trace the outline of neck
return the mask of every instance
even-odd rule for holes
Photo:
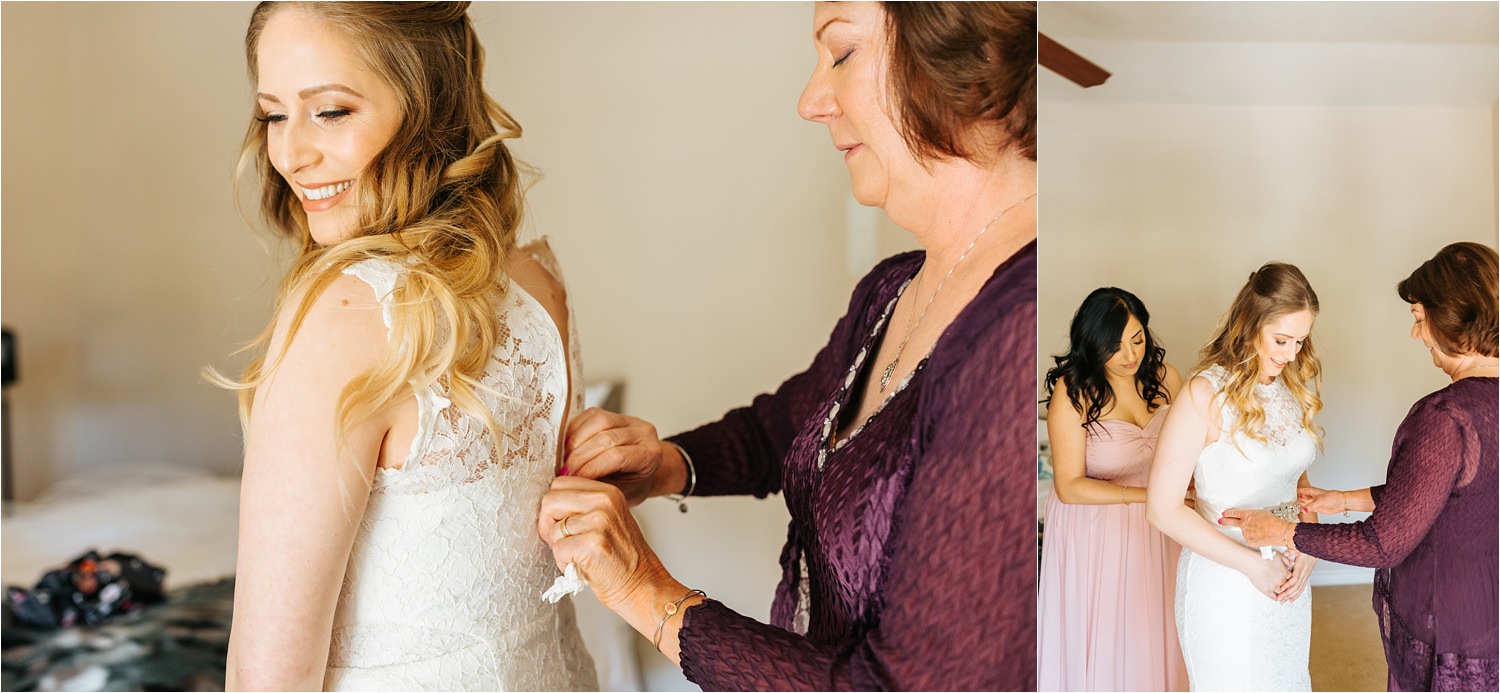
[[[1037,192],[1036,163],[1009,152],[992,165],[983,167],[961,159],[932,163],[932,174],[910,195],[907,203],[886,206],[886,212],[895,223],[911,232],[927,254],[926,264],[934,271],[945,272],[954,266],[983,228],[989,225],[983,236],[964,259],[965,272],[975,269],[988,273],[1036,237],[1035,199],[1025,200]]]
[[[1500,358],[1473,354],[1467,354],[1455,358],[1443,366],[1442,370],[1454,381],[1469,377],[1495,377],[1500,369]]]

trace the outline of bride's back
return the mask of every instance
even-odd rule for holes
[[[555,474],[560,432],[568,410],[579,408],[578,368],[564,289],[549,247],[538,242],[517,251],[506,296],[496,317],[502,330],[476,392],[498,425],[498,440],[484,423],[448,401],[445,379],[416,394],[410,420],[392,430],[411,430],[404,457],[378,470],[351,554],[337,606],[325,688],[399,688],[572,690],[596,687],[592,666],[577,629],[571,603],[547,604],[539,596],[556,574],[555,562],[535,533],[539,502]],[[367,281],[386,307],[404,269],[394,261],[366,260],[345,271]]]

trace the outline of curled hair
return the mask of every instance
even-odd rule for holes
[[[254,8],[244,44],[252,82],[258,81],[257,51],[262,31],[276,12],[302,12],[348,38],[365,67],[394,88],[403,116],[392,139],[357,176],[358,223],[350,238],[323,247],[315,241],[295,191],[273,168],[268,156],[267,123],[251,118],[234,179],[237,190],[249,179],[261,186],[261,212],[275,233],[298,243],[298,255],[277,293],[277,315],[292,296],[301,295],[286,336],[289,344],[318,295],[348,267],[369,258],[392,260],[407,268],[392,297],[389,320],[393,349],[371,372],[353,380],[340,397],[335,424],[340,436],[390,403],[443,378],[451,401],[498,432],[493,418],[476,394],[487,361],[500,337],[496,314],[505,293],[505,269],[523,213],[523,172],[503,141],[520,136],[521,126],[483,90],[484,53],[467,15],[468,2],[262,2]],[[218,384],[239,390],[242,426],[248,424],[254,392],[276,367],[261,354],[238,381],[215,377]],[[275,321],[246,349],[266,349],[275,326]]]
[[[1166,373],[1164,348],[1160,347],[1149,326],[1150,317],[1145,305],[1133,294],[1120,288],[1107,287],[1094,290],[1085,299],[1073,317],[1070,328],[1069,349],[1066,354],[1053,356],[1055,364],[1045,375],[1047,397],[1043,402],[1050,402],[1057,382],[1066,377],[1067,395],[1073,407],[1083,418],[1085,427],[1097,424],[1100,417],[1113,406],[1114,392],[1107,379],[1105,363],[1118,352],[1123,334],[1131,316],[1135,317],[1144,330],[1145,348],[1135,378],[1137,391],[1147,404],[1148,411],[1155,411],[1159,407],[1158,400],[1169,401],[1170,397],[1163,384]]]
[[[1259,343],[1262,330],[1267,324],[1286,315],[1306,310],[1316,316],[1320,309],[1317,296],[1302,272],[1295,265],[1270,261],[1253,272],[1238,293],[1212,339],[1201,351],[1201,361],[1193,372],[1194,376],[1214,365],[1222,366],[1229,374],[1223,388],[1224,406],[1239,414],[1229,433],[1237,430],[1253,440],[1264,442],[1265,412],[1253,390],[1261,375]],[[1300,353],[1282,370],[1281,379],[1301,407],[1304,428],[1317,444],[1321,445],[1322,429],[1312,421],[1322,407],[1320,395],[1321,367],[1310,333],[1303,343]]]
[[[1011,147],[1032,161],[1036,161],[1036,2],[883,2],[889,40],[889,94],[899,129],[910,151],[919,159],[958,158],[987,163]],[[1003,133],[999,141],[984,130],[987,125]]]
[[[1493,357],[1497,355],[1497,331],[1500,327],[1500,318],[1497,314],[1497,250],[1472,241],[1447,245],[1396,285],[1397,292],[1404,301],[1423,306],[1429,333],[1435,346],[1442,352],[1451,356],[1474,354]]]

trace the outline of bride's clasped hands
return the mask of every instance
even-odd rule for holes
[[[1266,563],[1275,565],[1275,570],[1266,570],[1266,574],[1279,574],[1279,582],[1277,577],[1267,578],[1273,588],[1269,590],[1255,575],[1249,576],[1258,590],[1281,603],[1292,602],[1306,589],[1313,568],[1318,559],[1288,547]],[[1234,508],[1224,511],[1219,521],[1222,526],[1239,528],[1247,545],[1253,548],[1283,545],[1279,543],[1280,535],[1285,534],[1286,522],[1266,510]],[[1310,487],[1298,488],[1298,504],[1303,512],[1325,512],[1322,508],[1329,503],[1337,504],[1336,493]]]

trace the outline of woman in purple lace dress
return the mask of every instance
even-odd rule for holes
[[[661,442],[646,421],[589,409],[571,424],[566,445],[568,467],[543,502],[538,531],[561,567],[574,562],[598,596],[706,690],[904,689],[1035,690],[1034,458],[1035,454],[1035,3],[818,3],[812,31],[819,60],[798,104],[802,117],[826,125],[848,168],[856,200],[882,209],[924,247],[883,261],[858,284],[845,315],[808,369],[716,422]],[[669,576],[642,536],[627,506],[653,495],[779,494],[792,514],[770,625],[742,615]]]
[[[1373,513],[1364,521],[1341,524],[1289,524],[1261,510],[1226,510],[1224,525],[1240,525],[1250,546],[1279,545],[1341,563],[1377,568],[1373,600],[1388,661],[1390,691],[1497,690],[1497,623],[1500,619],[1497,509],[1497,421],[1500,393],[1497,389],[1497,255],[1494,249],[1473,242],[1448,245],[1397,285],[1397,292],[1411,307],[1414,323],[1411,334],[1429,349],[1433,361],[1453,382],[1416,402],[1397,431],[1385,484],[1353,491],[1301,488],[1298,499],[1307,511],[1329,514],[1353,510]]]

